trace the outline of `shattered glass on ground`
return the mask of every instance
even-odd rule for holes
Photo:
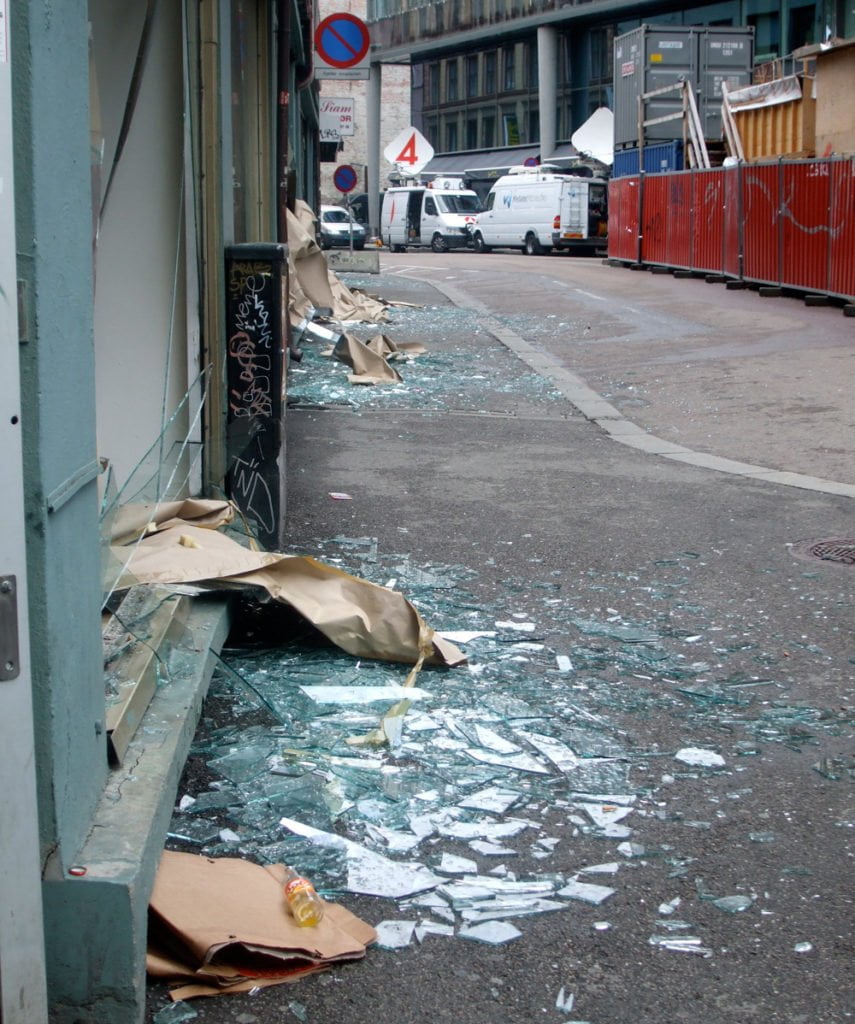
[[[207,766],[210,789],[182,800],[171,822],[170,845],[209,854],[295,864],[329,900],[360,894],[396,901],[401,918],[384,920],[380,945],[388,950],[451,937],[498,944],[515,941],[533,915],[590,910],[593,929],[607,931],[608,900],[638,868],[657,863],[670,878],[694,878],[696,901],[671,899],[652,917],[649,944],[666,953],[715,956],[692,921],[672,918],[675,909],[690,919],[693,905],[709,904],[735,919],[758,913],[756,892],[710,891],[690,859],[679,856],[679,829],[709,830],[712,822],[686,819],[668,803],[681,782],[738,771],[773,744],[809,754],[821,735],[851,735],[852,714],[792,702],[776,658],[745,643],[741,622],[711,623],[682,596],[698,554],[684,551],[650,566],[648,580],[639,573],[582,574],[575,581],[547,572],[528,589],[508,579],[499,598],[487,604],[476,597],[477,574],[466,565],[416,564],[408,555],[382,552],[373,537],[336,537],[307,552],[366,579],[403,590],[430,625],[464,645],[469,664],[453,670],[425,667],[415,681],[419,691],[393,749],[355,747],[348,741],[374,730],[387,704],[365,701],[366,688],[400,687],[407,666],[356,659],[320,642],[307,627],[277,647],[227,648],[213,682],[210,695],[228,709],[228,724],[201,723],[192,754]],[[668,719],[673,746],[638,749],[614,721],[625,714]],[[674,843],[658,845],[645,842],[646,820],[674,829]],[[849,764],[825,760],[812,765],[827,778],[848,778]],[[571,869],[553,870],[550,864],[572,844],[579,860]],[[746,841],[773,845],[774,832],[746,827]],[[605,592],[622,594],[623,612],[602,603]],[[518,859],[535,868],[515,869]]]
[[[347,333],[365,342],[381,332],[395,341],[423,341],[428,351],[393,364],[403,378],[401,382],[369,386],[352,384],[347,380],[351,369],[324,353],[331,343],[307,334],[300,341],[302,360],[289,366],[288,407],[322,407],[390,409],[445,410],[452,402],[456,410],[480,411],[507,410],[509,398],[525,402],[528,407],[540,408],[552,415],[569,415],[570,411],[560,392],[542,375],[523,369],[519,361],[510,357],[507,348],[485,333],[475,312],[448,305],[437,305],[427,308],[390,307],[390,322],[379,325],[346,324]],[[338,337],[342,326],[328,322],[321,326]],[[401,290],[397,278],[394,290]]]

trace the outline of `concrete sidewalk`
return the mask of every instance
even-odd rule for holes
[[[346,369],[309,348],[288,382],[288,550],[312,555],[409,595],[433,628],[491,632],[467,647],[468,666],[422,671],[421,721],[404,722],[404,747],[371,753],[373,773],[332,767],[322,740],[350,735],[333,708],[307,710],[299,695],[299,650],[259,667],[258,685],[282,684],[274,705],[294,712],[277,723],[245,687],[214,694],[221,718],[200,726],[194,770],[207,749],[222,753],[224,740],[215,725],[228,722],[228,747],[242,750],[264,738],[274,750],[299,746],[307,758],[305,785],[335,782],[339,809],[328,830],[438,871],[444,854],[468,857],[482,877],[599,882],[613,891],[601,905],[573,899],[545,914],[510,916],[520,935],[508,946],[472,941],[463,936],[467,903],[431,907],[356,893],[278,828],[285,781],[242,809],[231,805],[216,822],[239,833],[236,855],[303,856],[321,888],[369,923],[453,920],[453,934],[432,934],[398,949],[371,947],[364,961],[253,995],[193,1001],[204,1024],[305,1020],[313,1024],[526,1024],[575,1020],[601,1024],[670,1024],[701,1016],[709,1024],[833,1022],[846,1020],[851,973],[851,885],[841,866],[852,858],[854,569],[804,555],[805,539],[851,537],[852,502],[843,494],[787,485],[766,475],[723,472],[617,442],[601,420],[620,422],[517,328],[489,312],[452,304],[448,292],[409,276],[385,275],[345,281],[405,302],[380,329],[395,341],[422,341],[428,352],[401,367],[402,384],[373,388],[348,386]],[[409,835],[411,817],[431,809],[455,822],[488,817],[460,806],[463,796],[488,785],[510,791],[518,802],[497,823],[514,825],[497,857],[442,828],[399,855],[377,844],[378,825]],[[490,733],[521,747],[532,734],[567,745],[578,761],[532,774],[489,761]],[[698,748],[718,757],[713,768],[691,766],[675,755]],[[163,986],[149,986],[149,1022],[165,1000]],[[366,678],[378,667],[348,663],[345,682]],[[666,944],[674,935],[692,937],[691,956]],[[196,795],[190,770],[178,790]],[[343,741],[333,752],[355,757]],[[326,813],[319,795],[311,810]]]

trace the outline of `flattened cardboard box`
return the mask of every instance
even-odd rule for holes
[[[339,962],[363,958],[367,946],[376,940],[376,930],[338,904],[326,903],[324,917],[316,927],[297,927],[283,896],[284,867],[279,865],[264,867],[235,858],[211,858],[167,850],[162,856],[150,902],[148,969],[153,976],[190,983],[172,992],[173,999],[242,991],[257,986],[284,983]]]

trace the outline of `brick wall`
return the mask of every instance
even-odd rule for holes
[[[341,204],[344,197],[333,185],[333,176],[336,166],[346,164],[352,165],[361,177],[355,192],[365,192],[367,169],[366,102],[367,82],[359,80],[321,80],[320,87],[321,97],[354,98],[354,136],[342,138],[342,148],[338,154],[336,163],[322,163],[320,181],[321,203]],[[382,150],[393,137],[411,124],[410,97],[410,67],[391,65],[383,66],[381,87],[380,180],[382,190],[387,174],[393,168],[382,158]],[[333,13],[346,12],[364,19],[366,14],[366,0],[320,0],[318,7],[319,20]]]

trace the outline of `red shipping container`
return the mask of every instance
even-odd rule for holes
[[[776,285],[781,283],[779,212],[780,198],[780,166],[776,164],[758,164],[745,167],[743,171],[743,276],[746,280]]]
[[[693,172],[693,194],[694,222],[692,266],[695,270],[718,274],[723,273],[724,233],[724,171],[720,167],[709,170],[700,170]]]
[[[781,280],[784,285],[811,291],[826,292],[829,287],[829,229],[831,166],[828,160],[787,162],[781,165],[780,219],[782,246],[782,261]]]
[[[829,293],[855,302],[855,158],[831,159],[831,199],[829,265]]]

